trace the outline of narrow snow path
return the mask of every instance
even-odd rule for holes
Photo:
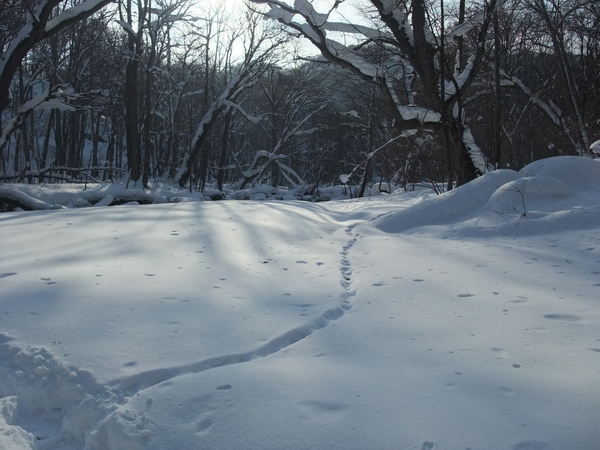
[[[2,268],[4,318],[13,317],[20,328],[12,329],[10,321],[2,320],[0,359],[0,395],[7,410],[20,410],[18,435],[39,447],[54,449],[73,438],[88,447],[135,448],[135,441],[146,437],[144,415],[130,409],[131,400],[139,398],[143,392],[185,376],[261,359],[286,349],[343,317],[352,308],[354,295],[350,252],[357,238],[352,232],[359,221],[338,221],[332,213],[317,205],[220,203],[212,204],[161,205],[156,207],[57,211],[41,214],[3,216],[5,237],[16,245],[6,247],[9,264]],[[33,244],[24,247],[22,226],[34,227]],[[189,363],[195,354],[214,354]],[[127,424],[135,424],[135,430],[123,431]],[[41,252],[32,261],[37,245]],[[28,314],[30,322],[19,319]],[[6,421],[16,422],[12,414]]]
[[[353,230],[359,222],[356,222],[344,229],[349,239],[340,252],[341,257],[340,268],[340,281],[343,291],[340,295],[340,304],[328,309],[319,316],[272,339],[263,345],[248,351],[212,357],[186,365],[161,368],[140,372],[130,376],[118,378],[107,383],[109,387],[125,393],[129,396],[135,395],[143,390],[185,374],[193,374],[220,367],[248,362],[258,358],[264,358],[280,351],[292,345],[341,318],[352,308],[352,300],[356,293],[352,286],[352,264],[350,258],[350,251],[356,242],[358,235],[353,235]]]

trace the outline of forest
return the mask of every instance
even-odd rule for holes
[[[435,1],[415,0],[297,1],[197,2],[189,0],[2,0],[0,19],[0,183],[80,183],[121,182],[148,189],[154,181],[169,182],[193,191],[264,184],[311,192],[322,185],[347,184],[360,197],[368,184],[392,189],[422,183],[441,193],[497,168],[519,169],[538,159],[561,155],[585,156],[600,134],[600,2],[587,0],[539,0]]]
[[[358,450],[598,450],[600,341],[600,0],[0,0],[0,450],[162,450],[167,449]]]

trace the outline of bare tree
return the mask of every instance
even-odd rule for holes
[[[21,62],[32,48],[42,41],[71,25],[90,16],[111,2],[113,0],[86,0],[62,11],[58,14],[54,14],[55,9],[61,4],[67,2],[64,0],[42,0],[35,6],[27,9],[25,16],[25,22],[14,34],[0,60],[0,115],[11,102],[10,91],[10,85]]]
[[[586,119],[583,108],[583,94],[580,86],[576,80],[573,55],[577,54],[578,47],[584,44],[582,35],[580,40],[574,36],[579,33],[574,28],[576,17],[581,14],[585,17],[593,17],[593,12],[586,7],[596,5],[598,1],[582,0],[527,0],[527,6],[543,23],[552,47],[557,65],[558,73],[564,88],[562,98],[565,111],[570,120],[562,120],[562,126],[568,134],[575,150],[579,155],[583,155],[588,149],[591,144],[586,127]],[[596,21],[598,12],[596,9]]]
[[[261,27],[259,16],[249,11],[247,18],[247,28],[243,34],[234,36],[227,46],[231,48],[238,39],[242,40],[244,52],[240,62],[236,65],[231,65],[225,73],[228,79],[226,86],[222,89],[220,95],[210,103],[193,137],[190,150],[182,165],[176,178],[180,186],[184,187],[191,179],[198,161],[201,156],[205,162],[201,163],[200,172],[201,189],[204,187],[205,174],[208,166],[208,152],[203,147],[207,142],[210,132],[222,114],[231,108],[235,108],[245,116],[250,117],[237,102],[241,94],[256,83],[262,73],[274,64],[280,56],[277,51],[285,41],[285,37],[278,36],[275,30]]]
[[[318,12],[309,0],[296,0],[293,5],[277,0],[252,0],[253,3],[268,4],[271,9],[264,14],[298,32],[310,41],[326,59],[351,71],[367,82],[376,82],[383,88],[394,105],[400,129],[437,128],[443,132],[451,166],[451,175],[459,185],[471,180],[486,168],[479,149],[466,135],[470,135],[464,124],[464,103],[467,90],[481,69],[486,50],[486,36],[495,10],[503,4],[504,0],[492,0],[477,8],[473,4],[471,17],[457,18],[459,22],[449,28],[443,1],[439,5],[424,0],[398,1],[373,0],[369,2],[375,15],[371,25],[333,20],[332,16],[343,1],[334,1],[328,11]],[[389,57],[382,63],[375,63],[362,55],[360,50],[370,43],[376,43],[389,51]],[[342,40],[335,40],[332,33],[352,35],[361,41],[352,46],[345,45]],[[467,49],[462,46],[462,37],[468,34],[474,35],[475,43]]]

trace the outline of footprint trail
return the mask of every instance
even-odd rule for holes
[[[343,290],[340,296],[340,304],[329,309],[316,318],[298,327],[292,329],[249,351],[218,356],[209,358],[186,365],[162,368],[137,373],[130,376],[120,377],[108,383],[108,386],[124,392],[128,395],[133,395],[139,392],[182,375],[198,373],[212,369],[229,365],[238,364],[272,355],[300,341],[314,333],[326,327],[332,322],[339,319],[352,308],[356,291],[353,287],[352,272],[352,264],[349,256],[352,248],[360,236],[359,234],[354,234],[354,228],[359,224],[357,222],[348,226],[345,231],[349,238],[346,244],[342,247],[340,265],[340,284]]]

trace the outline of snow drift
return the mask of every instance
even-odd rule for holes
[[[442,196],[398,192],[388,196],[321,203],[270,201],[189,202],[3,213],[0,217],[0,446],[11,450],[138,449],[208,448],[213,449],[498,449],[593,450],[598,442],[597,378],[600,371],[600,249],[599,161],[580,158],[555,158],[534,163],[520,172],[496,171]],[[61,195],[57,186],[48,205]]]

